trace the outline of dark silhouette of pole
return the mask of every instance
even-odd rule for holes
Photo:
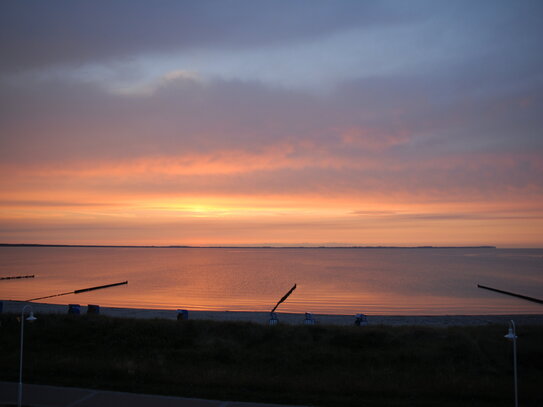
[[[19,279],[24,279],[33,278],[36,276],[32,275],[25,275],[21,276],[12,276],[0,277],[0,280],[4,280]]]
[[[50,298],[67,295],[72,294],[77,294],[90,291],[108,288],[121,285],[124,285],[128,283],[128,281],[123,281],[125,282],[121,282],[110,284],[98,286],[87,288],[80,289],[68,292],[40,297],[27,300],[25,301],[29,302],[43,299]]]
[[[28,304],[22,308],[20,323],[21,323],[20,346],[20,357],[19,372],[18,395],[18,407],[21,407],[22,403],[22,393],[23,385],[22,381],[23,365],[23,354],[24,332],[24,322],[25,318],[24,317],[25,309],[30,308],[30,314],[27,320],[31,322],[37,319],[33,316],[32,306]]]
[[[296,288],[296,284],[294,284],[294,286],[281,298],[272,310],[271,313],[273,313],[279,305],[287,299]]]
[[[516,333],[515,324],[511,319],[508,334],[504,337],[513,341],[513,355],[514,377],[514,387],[515,407],[518,407],[518,391],[517,368],[517,350],[516,341],[517,337]]]
[[[477,287],[480,288],[500,293],[512,296],[536,303],[543,304],[543,300],[515,293],[494,288],[478,284],[477,283]]]

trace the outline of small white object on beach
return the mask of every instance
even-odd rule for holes
[[[368,321],[366,315],[362,314],[356,314],[355,319],[355,325],[358,326],[366,326],[368,325]]]
[[[277,316],[275,312],[271,312],[270,315],[269,325],[277,325],[278,323],[278,321]]]
[[[305,316],[304,324],[309,325],[313,325],[315,324],[315,320],[313,318],[313,314],[309,312],[307,312],[306,311]]]
[[[188,315],[188,311],[183,309],[178,309],[177,312],[177,320],[187,320],[189,319]]]

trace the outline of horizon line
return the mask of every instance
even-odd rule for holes
[[[115,245],[93,244],[49,244],[27,243],[0,243],[0,247],[38,247],[93,248],[162,248],[166,249],[171,248],[226,248],[249,249],[317,249],[319,248],[324,249],[484,249],[497,249],[497,246],[491,245],[464,245],[456,246],[452,245],[441,246],[425,245],[409,246],[387,245],[322,245],[300,244],[284,245],[284,244],[240,245]]]

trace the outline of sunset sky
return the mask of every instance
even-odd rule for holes
[[[543,247],[543,2],[538,0],[420,1],[201,1],[0,1],[0,243],[182,245],[496,245],[500,247]]]

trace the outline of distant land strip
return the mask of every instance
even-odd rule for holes
[[[498,247],[489,245],[475,246],[360,246],[356,245],[350,246],[306,246],[302,245],[298,246],[275,246],[271,245],[253,246],[203,246],[181,245],[81,245],[59,244],[48,244],[0,243],[0,247],[50,247],[73,248],[162,248],[166,249],[171,248],[213,248],[236,249],[495,249]]]

